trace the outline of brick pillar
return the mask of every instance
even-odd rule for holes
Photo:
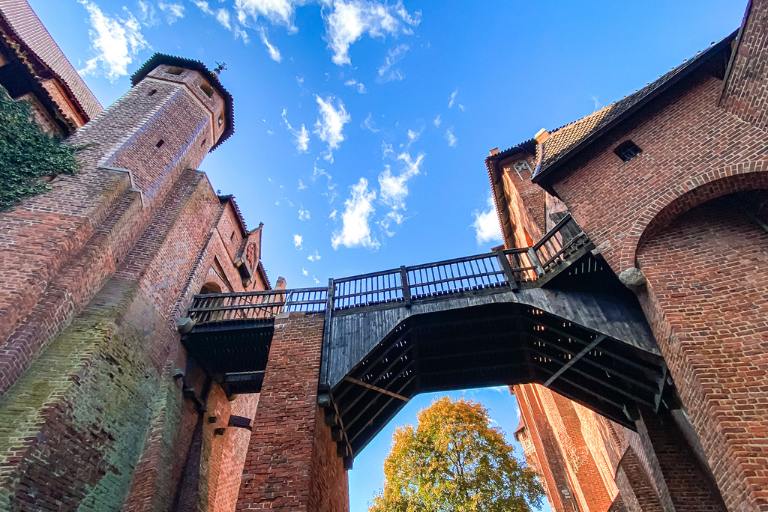
[[[632,446],[628,446],[618,466],[616,473],[616,481],[622,493],[627,495],[632,494],[632,500],[636,507],[643,512],[661,512],[664,510],[656,490],[649,478],[637,454]]]
[[[639,411],[636,423],[646,455],[655,471],[654,477],[662,494],[661,499],[665,510],[672,510],[676,512],[724,512],[726,508],[720,495],[707,472],[700,464],[697,457],[672,418],[670,414],[657,414],[644,409]]]
[[[317,406],[317,395],[323,334],[323,316],[294,313],[277,319],[261,394],[246,457],[241,485],[236,507],[236,511],[263,510],[294,512],[309,512],[323,510],[348,511],[347,480],[341,457],[329,456],[335,453],[335,445],[332,441],[329,428],[323,421],[323,411]]]

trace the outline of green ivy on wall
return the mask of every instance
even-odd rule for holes
[[[50,188],[42,178],[62,174],[72,174],[78,170],[78,164],[75,157],[76,149],[45,133],[41,129],[33,120],[31,106],[25,101],[14,101],[0,85],[0,211],[8,209],[18,203],[21,199],[44,192]]]

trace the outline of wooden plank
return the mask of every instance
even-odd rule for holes
[[[349,376],[348,376],[343,380],[357,385],[377,392],[403,401],[404,402],[408,402],[409,398],[404,396],[376,386],[367,383]]]
[[[588,345],[573,357],[548,379],[544,384],[545,387],[549,387],[554,381],[583,357],[596,347],[607,338],[605,335],[599,335]]]

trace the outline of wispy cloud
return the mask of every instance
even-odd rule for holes
[[[300,153],[305,153],[308,151],[310,136],[305,124],[301,124],[300,128],[294,128],[288,119],[288,113],[286,108],[282,109],[281,116],[284,124],[290,133],[293,135],[296,148]]]
[[[318,251],[316,249],[312,254],[308,255],[307,260],[311,262],[316,262],[320,260],[322,258],[321,257]]]
[[[433,125],[437,128],[439,128],[440,127],[442,123],[442,119],[440,115],[438,114],[433,120]]]
[[[294,234],[293,237],[293,243],[295,248],[301,250],[303,246],[303,236],[299,234]]]
[[[141,50],[150,48],[142,33],[140,23],[130,11],[124,8],[122,17],[111,17],[106,15],[97,4],[89,0],[79,0],[80,4],[88,11],[90,24],[89,35],[91,46],[96,55],[86,61],[85,67],[79,72],[84,75],[93,74],[101,71],[108,80],[113,81],[128,74],[128,67]]]
[[[301,221],[307,221],[311,219],[311,216],[310,211],[303,208],[299,208],[298,213],[298,219]]]
[[[378,68],[377,72],[380,82],[399,81],[405,78],[404,72],[396,66],[404,57],[409,50],[409,46],[404,44],[400,44],[395,47],[388,50],[383,64]]]
[[[364,83],[360,82],[355,79],[349,79],[344,82],[344,85],[350,87],[354,88],[359,94],[365,94],[366,92],[366,88]]]
[[[293,24],[293,18],[296,6],[302,3],[300,0],[235,0],[235,9],[239,21],[244,24],[249,23],[254,23],[263,19],[275,24],[283,25],[287,27],[292,31],[296,30]]]
[[[306,268],[302,268],[301,271],[303,276],[309,276],[309,272]]]
[[[453,130],[453,127],[449,128],[445,131],[445,138],[447,142],[450,147],[454,147],[458,144],[458,140]]]
[[[307,186],[302,179],[299,179],[298,182],[297,186],[297,190],[302,191],[302,190],[306,190],[308,188]]]
[[[420,13],[410,14],[405,8],[401,2],[391,5],[370,0],[332,0],[331,12],[325,17],[327,43],[333,54],[332,61],[338,65],[350,64],[349,47],[365,35],[376,38],[382,38],[388,35],[407,34],[412,32],[412,28],[420,24]]]
[[[331,96],[323,98],[316,94],[316,100],[318,107],[318,117],[315,123],[314,132],[321,140],[327,144],[327,149],[326,160],[333,161],[332,152],[337,149],[344,140],[343,130],[345,125],[351,121],[351,117],[347,112],[343,102]]]
[[[396,175],[392,173],[390,166],[386,166],[383,172],[378,175],[380,199],[389,209],[388,213],[377,223],[389,237],[393,236],[392,225],[400,225],[405,220],[406,200],[409,194],[408,182],[413,178],[421,173],[421,166],[425,156],[421,152],[415,159],[408,153],[401,153],[397,158],[404,166],[402,172]]]
[[[171,2],[162,2],[162,1],[158,3],[158,8],[166,15],[166,19],[169,24],[172,24],[179,19],[183,18],[185,13],[185,8],[181,3]]]
[[[260,40],[267,50],[269,55],[272,60],[279,63],[282,60],[281,51],[269,41],[266,30],[262,26],[259,31]]]
[[[368,113],[361,126],[372,133],[378,133],[380,130],[376,125],[373,119],[372,113]]]
[[[456,101],[459,92],[456,88],[450,95],[449,97],[448,106],[449,109],[453,107]]]
[[[482,211],[475,211],[473,215],[474,219],[472,226],[474,227],[475,231],[476,240],[478,244],[497,242],[502,241],[502,235],[494,203],[492,198],[489,194],[487,201],[487,209]]]
[[[341,215],[342,224],[341,229],[334,232],[331,241],[332,247],[337,250],[340,245],[348,248],[361,247],[375,249],[380,245],[371,232],[370,221],[375,209],[373,202],[376,198],[376,192],[368,189],[368,181],[362,176],[357,183],[350,188],[350,195],[344,202],[345,209]]]

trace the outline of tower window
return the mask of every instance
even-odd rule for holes
[[[207,97],[211,98],[212,97],[214,92],[212,87],[207,83],[203,82],[199,86],[201,90],[205,93]]]
[[[615,148],[614,152],[622,161],[626,162],[632,159],[641,153],[643,151],[633,141],[627,140]]]
[[[222,126],[224,122],[224,118],[223,114],[220,114],[218,117],[218,126],[220,127]]]
[[[153,89],[149,91],[148,96],[153,96],[157,91],[157,89]]]
[[[159,148],[163,146],[164,145],[164,141],[165,140],[161,139],[156,143],[156,147]]]
[[[173,66],[168,66],[165,71],[167,73],[173,75],[177,75],[177,76],[182,74],[184,70],[182,68]]]

